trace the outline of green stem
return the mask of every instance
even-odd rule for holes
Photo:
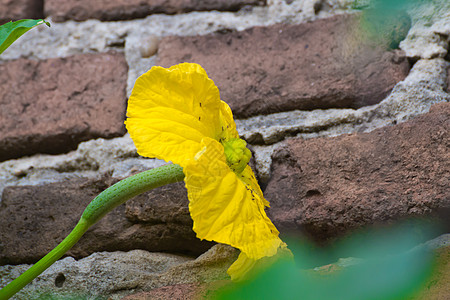
[[[73,246],[89,228],[87,222],[81,218],[79,222],[68,236],[55,248],[30,268],[17,278],[10,283],[0,291],[0,300],[8,299],[23,288],[26,285],[48,268]]]
[[[167,165],[152,169],[135,175],[118,182],[101,193],[89,204],[83,213],[78,223],[69,235],[55,248],[25,272],[2,289],[0,291],[0,300],[5,300],[10,298],[65,254],[82,236],[89,228],[114,208],[137,195],[157,187],[183,180],[184,176],[181,166],[174,165]]]

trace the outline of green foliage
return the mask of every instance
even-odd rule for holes
[[[290,299],[313,300],[331,300],[335,299],[358,300],[382,300],[407,299],[419,289],[430,275],[433,264],[432,253],[424,246],[411,249],[415,245],[423,240],[423,231],[418,235],[415,227],[408,224],[392,229],[366,233],[351,237],[329,249],[320,249],[304,242],[289,243],[297,263],[290,261],[280,261],[251,280],[240,284],[233,284],[218,292],[217,299],[271,299],[286,300]],[[302,268],[312,262],[322,262],[330,258],[334,259],[337,255],[343,257],[348,257],[325,267],[313,269]],[[344,256],[347,252],[353,257]]]
[[[384,47],[389,50],[390,49],[397,49],[401,41],[406,37],[411,25],[411,20],[407,13],[409,7],[420,1],[418,0],[372,0],[368,1],[355,1],[353,7],[353,8],[362,10],[361,29],[363,35],[374,43]]]
[[[23,19],[25,20],[20,20],[13,22],[12,21],[0,26],[0,54],[4,52],[9,46],[21,36],[29,30],[36,26],[41,24],[45,24],[50,27],[49,23],[41,19],[37,20],[29,19]]]

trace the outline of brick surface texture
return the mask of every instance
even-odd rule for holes
[[[409,71],[409,64],[402,53],[394,51],[386,51],[369,44],[368,41],[355,42],[355,33],[348,29],[358,26],[358,17],[353,15],[340,15],[333,17],[296,25],[279,24],[265,27],[255,27],[239,32],[220,32],[202,36],[184,37],[174,36],[165,38],[161,41],[158,53],[158,64],[166,67],[182,62],[196,62],[203,66],[219,88],[223,100],[230,104],[234,114],[240,117],[246,117],[296,109],[357,108],[378,103],[387,96],[395,84],[405,78]]]
[[[91,200],[116,181],[108,177],[104,177],[95,180],[85,179],[76,179],[39,186],[6,187],[0,207],[0,265],[9,264],[34,263],[46,254],[68,235],[79,219],[82,213]],[[143,249],[156,252],[161,251],[199,255],[212,246],[212,242],[202,241],[198,239],[192,229],[192,221],[189,215],[187,193],[183,183],[177,183],[158,188],[138,196],[113,210],[88,230],[80,240],[67,254],[76,258],[84,257],[99,251],[128,251],[134,249]]]
[[[43,18],[43,1],[37,0],[0,0],[0,25],[7,22],[22,19],[26,19]]]
[[[207,11],[211,10],[224,11],[236,11],[247,5],[264,5],[266,0],[118,0],[110,1],[72,0],[46,0],[44,9],[46,16],[51,16],[53,21],[58,22],[69,20],[83,21],[89,19],[97,19],[105,21],[118,20],[122,20],[138,18],[142,18],[148,15],[158,13],[169,14],[184,13],[194,11]]]
[[[89,54],[38,61],[27,59],[20,59],[0,64],[0,143],[0,161],[38,153],[60,153],[75,149],[79,142],[99,137],[108,138],[123,135],[125,131],[124,124],[126,105],[126,91],[127,65],[123,54],[113,53],[104,53],[100,54]]]
[[[281,231],[306,234],[315,239],[321,241],[339,236],[352,230],[377,223],[387,223],[413,217],[434,217],[448,223],[450,208],[449,172],[450,168],[450,103],[441,103],[432,107],[430,112],[407,122],[393,126],[380,128],[369,133],[358,133],[330,138],[304,139],[293,139],[288,141],[285,147],[278,149],[273,156],[273,173],[264,194],[270,203],[269,215]]]

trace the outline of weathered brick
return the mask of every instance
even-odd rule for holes
[[[0,24],[21,19],[43,18],[43,0],[0,0]]]
[[[158,53],[158,64],[167,67],[184,61],[200,63],[219,87],[222,99],[227,102],[238,117],[244,117],[298,109],[307,110],[333,108],[357,108],[378,103],[387,96],[396,83],[404,79],[409,71],[409,64],[401,52],[384,50],[380,47],[375,47],[367,41],[357,39],[357,33],[350,30],[359,24],[358,15],[340,15],[333,17],[296,25],[281,24],[265,27],[255,27],[239,32],[221,32],[200,36],[187,37],[173,36],[164,38],[160,43]]]
[[[394,222],[408,218],[425,218],[429,217],[446,222],[444,230],[449,230],[450,194],[449,186],[450,162],[450,103],[441,103],[433,106],[429,112],[410,121],[393,126],[384,127],[368,133],[358,133],[330,138],[300,139],[289,140],[285,147],[277,149],[273,155],[272,176],[264,194],[270,203],[269,215],[281,232],[305,233],[319,241],[337,237],[356,229],[373,224]]]
[[[20,59],[0,64],[0,161],[38,153],[56,154],[75,149],[79,142],[98,137],[108,138],[123,135],[125,131],[124,124],[126,105],[126,91],[127,65],[123,54],[115,53],[77,55],[65,58],[58,58],[39,61],[27,59]]]
[[[125,0],[101,1],[79,0],[46,0],[44,8],[46,16],[51,16],[53,21],[60,22],[71,19],[77,21],[81,21],[89,19],[97,19],[105,21],[118,20],[122,20],[138,18],[142,18],[148,15],[158,13],[169,14],[184,13],[194,11],[208,11],[212,10],[223,11],[236,11],[247,5],[264,5],[266,0],[167,0],[133,0],[129,1]]]
[[[0,207],[0,265],[9,264],[34,263],[52,249],[69,234],[77,222],[85,208],[91,200],[115,181],[108,177],[104,177],[96,180],[88,179],[76,179],[40,186],[24,186],[8,187],[4,190]],[[201,254],[211,247],[212,243],[198,240],[192,229],[192,221],[189,214],[187,192],[182,182],[161,187],[140,195],[116,208],[88,230],[76,245],[67,254],[77,258],[84,257],[99,251],[128,251],[134,249],[144,249],[150,251],[168,251],[178,253]]]

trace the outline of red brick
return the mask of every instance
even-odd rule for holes
[[[43,18],[43,0],[0,0],[0,24],[21,19],[28,19]]]
[[[0,265],[9,264],[34,263],[42,257],[66,237],[76,224],[85,208],[91,200],[115,181],[108,177],[104,177],[96,180],[86,179],[75,179],[39,186],[22,186],[8,187],[4,190],[0,210]],[[187,192],[182,182],[161,187],[140,195],[117,207],[89,229],[80,240],[67,254],[77,258],[85,257],[95,252],[102,251],[127,251],[135,249],[142,249],[150,251],[169,251],[173,253],[185,253],[199,255],[211,247],[213,243],[197,239],[192,229],[192,221],[189,214]]]
[[[281,24],[265,27],[255,27],[239,32],[226,32],[209,34],[204,36],[182,37],[178,36],[166,37],[159,43],[158,64],[166,67],[182,62],[195,62],[201,64],[218,86],[223,100],[229,103],[234,113],[240,117],[244,117],[298,109],[306,110],[334,108],[357,108],[378,103],[387,96],[396,83],[404,79],[409,71],[409,64],[401,52],[387,51],[362,42],[358,43],[350,29],[358,25],[358,17],[353,15],[341,15],[333,17],[296,25]]]
[[[358,133],[330,138],[300,139],[289,140],[286,146],[275,151],[273,156],[272,175],[264,194],[270,203],[269,215],[281,232],[305,233],[317,240],[321,241],[339,236],[364,226],[382,223],[387,224],[408,218],[432,218],[443,221],[444,230],[449,230],[450,192],[449,186],[450,162],[450,103],[441,103],[433,106],[429,112],[410,121],[393,126],[380,128],[369,133]]]
[[[58,58],[39,61],[27,59],[20,59],[0,64],[0,133],[0,161],[38,153],[58,154],[75,149],[79,142],[99,137],[109,138],[123,135],[125,131],[123,122],[125,117],[126,103],[126,93],[127,65],[123,54],[112,53],[78,55],[65,58]]]
[[[97,19],[105,21],[118,20],[124,20],[138,18],[142,18],[148,15],[158,13],[169,14],[184,13],[194,11],[208,11],[212,10],[223,11],[236,11],[247,5],[264,5],[266,0],[122,0],[102,1],[80,0],[46,0],[44,9],[47,16],[51,16],[53,21],[60,22],[71,19],[77,21],[81,21],[89,19]]]

